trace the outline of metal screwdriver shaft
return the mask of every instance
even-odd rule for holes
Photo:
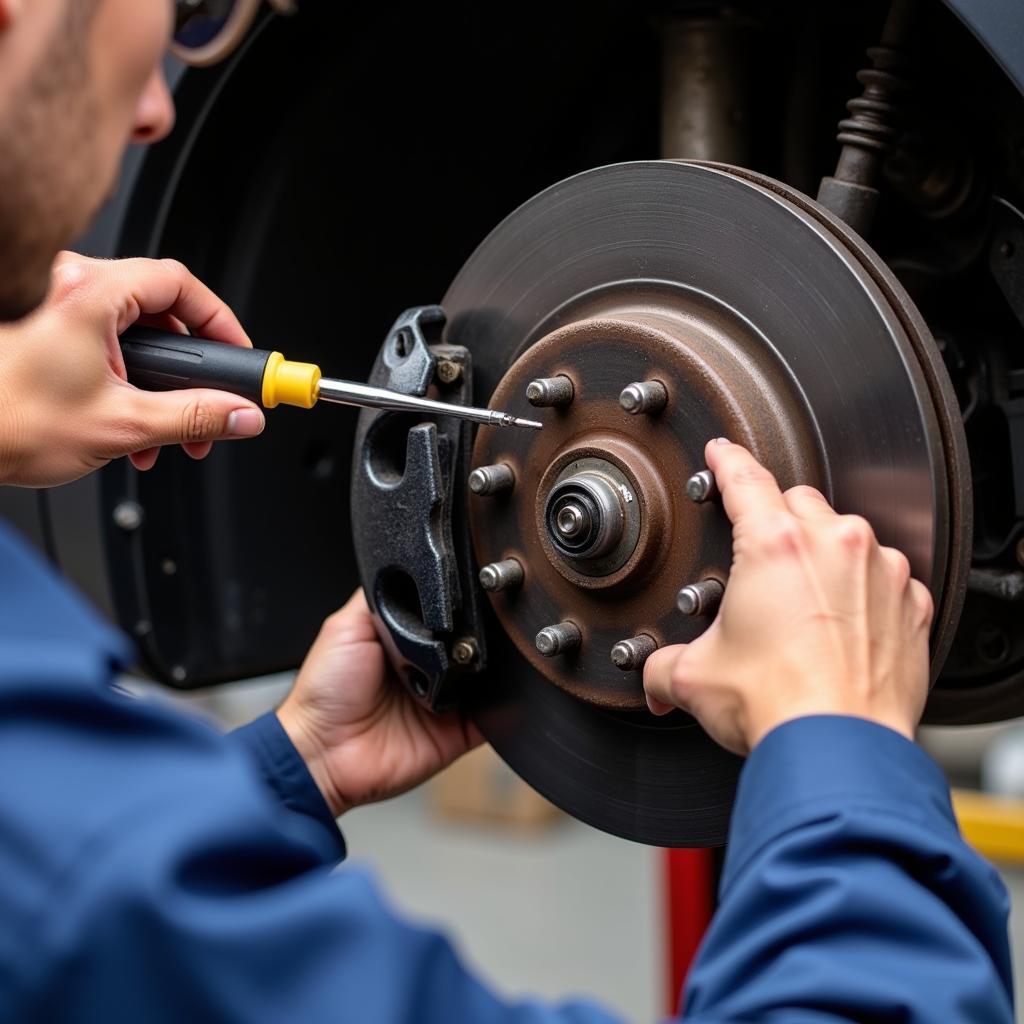
[[[452,404],[400,393],[369,385],[328,378],[321,378],[318,385],[318,400],[366,408],[375,408],[396,411],[408,411],[446,415],[487,425],[536,429],[542,429],[543,424],[537,421],[517,417],[505,412]]]

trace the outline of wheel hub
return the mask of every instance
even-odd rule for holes
[[[706,617],[681,615],[675,599],[682,586],[705,579],[725,581],[731,557],[731,531],[719,507],[692,501],[685,484],[703,466],[703,446],[713,436],[729,436],[772,462],[784,485],[805,481],[829,490],[814,425],[784,369],[756,333],[710,299],[660,284],[625,290],[615,285],[587,298],[576,321],[543,337],[511,366],[491,398],[495,407],[529,410],[531,383],[566,377],[572,382],[572,400],[537,413],[546,419],[542,433],[479,431],[474,453],[474,466],[508,465],[516,483],[498,502],[484,495],[471,498],[470,517],[479,565],[516,558],[524,568],[523,586],[493,594],[494,610],[519,651],[546,679],[582,700],[605,708],[644,709],[641,657],[613,659],[616,645],[642,634],[658,645],[692,640],[706,627]],[[561,658],[539,655],[534,638],[546,625],[564,621],[574,622],[582,634],[579,646]],[[634,411],[635,385],[658,383],[663,399],[653,412]]]

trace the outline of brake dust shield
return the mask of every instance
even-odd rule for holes
[[[935,344],[906,294],[865,244],[804,196],[749,172],[723,166],[661,161],[601,167],[551,187],[509,216],[471,256],[445,297],[448,342],[471,350],[477,401],[545,421],[544,431],[478,430],[472,466],[507,464],[515,485],[501,495],[470,495],[470,525],[478,566],[515,558],[523,568],[522,584],[489,593],[488,668],[464,689],[465,706],[499,754],[532,786],[576,818],[628,839],[668,846],[710,846],[724,841],[740,761],[714,743],[681,711],[658,719],[645,710],[641,668],[617,668],[610,656],[615,643],[643,634],[662,645],[693,640],[710,619],[683,615],[675,605],[679,587],[710,578],[727,583],[732,534],[718,501],[693,502],[685,484],[703,465],[703,445],[717,435],[744,444],[775,473],[783,488],[805,482],[819,487],[840,511],[868,517],[882,543],[902,549],[937,601],[932,660],[936,671],[949,644],[963,597],[969,531],[965,448],[958,410]],[[558,495],[595,482],[618,495],[614,536],[589,557],[571,546],[575,511],[557,529]],[[668,398],[660,412],[631,414],[620,405],[620,392],[632,382],[660,381]],[[529,381],[562,376],[572,380],[572,402],[537,410],[525,398]],[[576,624],[579,644],[566,653],[544,657],[534,644],[538,630],[566,621]]]

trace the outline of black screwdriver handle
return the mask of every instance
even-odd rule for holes
[[[210,388],[234,393],[262,405],[264,376],[271,351],[250,349],[226,343],[212,341],[134,325],[121,336],[121,346],[129,382],[142,389],[156,391],[196,388]]]

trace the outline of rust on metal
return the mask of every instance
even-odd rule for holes
[[[790,187],[738,168],[662,161],[604,167],[559,184],[518,210],[481,245],[445,297],[451,339],[472,349],[479,399],[518,389],[508,407],[526,412],[525,383],[563,373],[574,381],[574,405],[540,412],[546,427],[538,438],[478,437],[473,465],[507,462],[516,474],[516,490],[500,502],[470,496],[471,531],[477,558],[516,557],[526,569],[523,588],[490,596],[501,627],[487,635],[500,652],[485,686],[467,693],[467,710],[501,756],[544,794],[577,817],[617,834],[663,845],[702,845],[723,840],[739,764],[682,713],[654,719],[641,705],[640,673],[616,669],[611,650],[641,633],[659,644],[694,638],[710,620],[681,616],[674,602],[680,585],[710,579],[725,583],[732,554],[721,502],[691,500],[685,485],[704,466],[703,445],[721,434],[748,445],[786,485],[815,483],[840,511],[867,516],[882,542],[906,552],[915,575],[931,588],[938,608],[933,639],[933,671],[942,663],[962,601],[970,539],[969,467],[957,403],[936,347],[912,302],[881,260],[843,224]],[[612,572],[592,573],[549,557],[541,482],[557,461],[582,457],[600,459],[630,476],[644,511],[636,554]],[[530,646],[541,627],[568,620],[578,625],[582,642],[574,653],[544,663]],[[631,416],[618,402],[625,384],[661,380],[669,392],[664,412],[652,416]],[[563,527],[572,535],[578,517],[570,510]]]
[[[570,406],[545,412],[545,430],[513,437],[480,431],[474,451],[474,465],[515,465],[517,489],[502,506],[471,496],[470,515],[478,563],[492,563],[517,549],[530,569],[528,584],[519,592],[489,594],[503,628],[538,672],[577,698],[606,708],[639,709],[645,706],[640,675],[620,671],[610,655],[623,636],[647,635],[658,646],[692,640],[707,626],[707,620],[688,620],[677,611],[676,598],[682,580],[726,577],[731,559],[731,529],[717,503],[694,504],[686,484],[703,466],[703,447],[712,437],[727,436],[749,446],[776,474],[783,486],[810,481],[827,488],[812,422],[793,383],[760,340],[742,321],[699,297],[666,294],[653,287],[624,306],[621,297],[539,340],[512,366],[492,396],[492,404],[513,410],[524,405],[527,382],[568,375],[570,357],[576,397]],[[638,533],[621,564],[588,564],[563,552],[548,517],[551,492],[574,473],[603,466],[617,470],[629,510],[638,519]],[[544,624],[568,619],[587,626],[587,641],[573,659],[552,659],[537,652],[535,637]],[[669,400],[658,417],[630,415],[619,402],[623,379],[662,381]]]

